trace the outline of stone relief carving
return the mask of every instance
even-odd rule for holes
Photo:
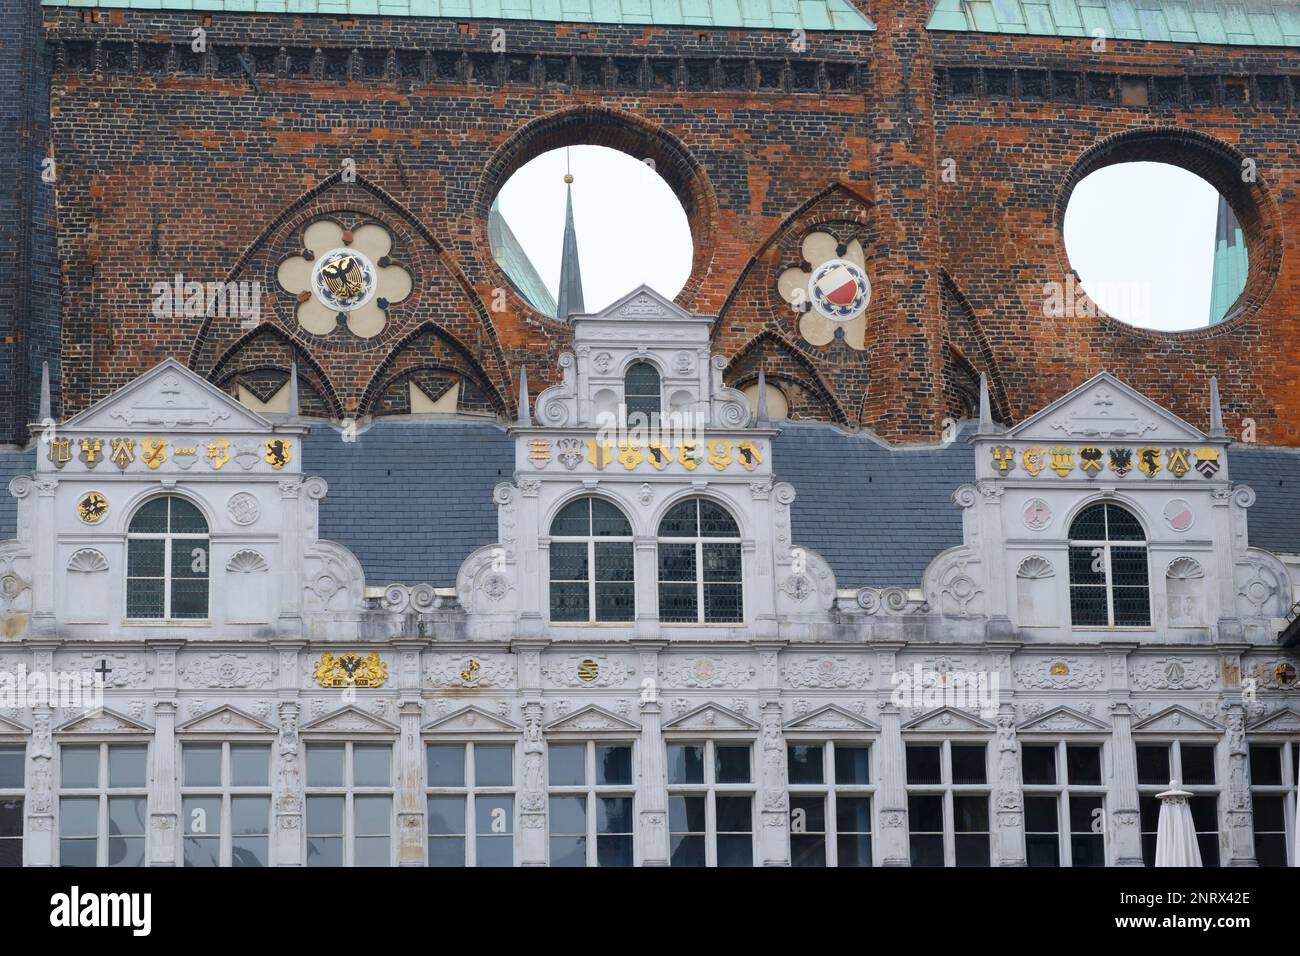
[[[72,553],[67,565],[67,570],[82,573],[98,573],[109,569],[109,564],[102,552],[92,548],[85,548]],[[0,591],[3,591],[3,582],[0,582]]]
[[[1217,674],[1214,662],[1208,660],[1171,657],[1162,657],[1158,659],[1138,661],[1130,668],[1130,679],[1133,686],[1141,690],[1178,690],[1209,689],[1217,685]]]
[[[1091,689],[1101,685],[1105,677],[1105,671],[1100,662],[1080,657],[1049,658],[1048,659],[1027,664],[1015,670],[1015,679],[1019,686],[1031,689]]]
[[[241,550],[232,556],[226,565],[226,571],[244,574],[262,572],[269,570],[269,566],[264,558],[259,552],[252,550]]]
[[[1183,556],[1172,560],[1166,569],[1166,587],[1168,619],[1171,626],[1197,626],[1205,624],[1204,572],[1196,560]]]
[[[781,676],[789,686],[797,688],[813,688],[860,689],[867,686],[873,674],[872,667],[865,657],[850,657],[846,655],[826,656],[791,657],[782,660]]]
[[[923,589],[930,608],[945,617],[967,618],[984,615],[984,592],[980,559],[974,548],[963,545],[946,550],[936,557],[927,568],[923,580]]]
[[[554,687],[620,687],[636,673],[635,665],[625,659],[603,655],[571,655],[560,658],[545,657],[542,664],[542,673],[546,681]],[[585,661],[594,661],[597,666],[596,675],[588,679],[580,675],[580,666]],[[590,672],[584,669],[583,674]]]
[[[898,587],[890,587],[879,589],[864,587],[859,590],[856,595],[856,603],[869,614],[899,614],[906,610],[909,604],[909,598],[906,590]]]
[[[486,655],[467,654],[455,657],[438,657],[426,664],[424,675],[425,682],[432,687],[510,687],[514,685],[515,669],[513,662],[508,658]]]
[[[364,606],[364,573],[355,556],[342,545],[322,539],[316,542],[307,552],[305,564],[306,582],[303,595],[303,609],[307,612],[346,611],[361,610]]]
[[[1284,566],[1276,558],[1257,549],[1249,549],[1247,560],[1236,565],[1237,599],[1237,609],[1240,616],[1246,618],[1276,618],[1284,616],[1291,603],[1291,590],[1289,577]]]
[[[263,688],[273,686],[279,670],[271,659],[260,656],[251,656],[247,654],[212,654],[197,660],[188,660],[182,663],[179,669],[180,678],[187,686],[210,688]]]
[[[728,656],[703,656],[694,658],[660,658],[660,682],[676,687],[695,688],[736,687],[743,686],[753,678],[756,672],[754,666],[744,659]]]

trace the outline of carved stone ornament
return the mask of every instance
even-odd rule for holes
[[[635,666],[626,660],[604,656],[575,656],[571,655],[557,658],[547,657],[542,665],[542,672],[547,682],[554,686],[565,687],[613,687],[622,686],[626,680],[635,674]],[[592,676],[592,664],[596,672]]]
[[[1015,679],[1019,686],[1031,689],[1089,689],[1099,687],[1105,679],[1105,670],[1099,662],[1087,658],[1069,657],[1065,658],[1055,658],[1028,664],[1016,670]]]
[[[660,659],[660,682],[673,687],[696,688],[734,687],[744,686],[755,674],[755,668],[746,660],[730,656],[722,657],[701,656],[694,658],[681,658],[671,657]]]
[[[244,654],[212,654],[197,660],[188,660],[180,666],[179,673],[183,682],[189,686],[209,688],[263,688],[274,686],[278,669],[270,659]]]
[[[834,656],[813,656],[784,659],[781,669],[782,677],[789,686],[797,688],[816,688],[861,689],[870,682],[872,675],[871,665],[864,657]]]
[[[1213,688],[1218,681],[1214,661],[1198,659],[1171,657],[1162,657],[1135,663],[1130,669],[1130,682],[1136,688],[1142,690],[1201,690]]]
[[[376,651],[365,656],[354,652],[336,656],[330,653],[324,653],[313,669],[313,677],[320,686],[328,688],[356,687],[361,688],[381,687],[388,680],[388,668]]]
[[[513,685],[514,667],[508,660],[488,655],[466,655],[462,657],[443,657],[428,664],[425,669],[425,681],[434,687],[508,687]]]

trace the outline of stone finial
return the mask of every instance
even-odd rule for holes
[[[521,368],[519,391],[519,402],[516,425],[523,427],[531,426],[530,405],[526,366]]]
[[[1217,378],[1212,376],[1210,380],[1210,424],[1209,435],[1214,438],[1227,438],[1227,433],[1224,427]]]
[[[977,434],[986,435],[994,432],[991,410],[991,405],[987,373],[980,373],[979,405],[979,424]]]
[[[768,416],[765,375],[764,371],[761,367],[758,374],[756,413],[756,427],[767,427],[770,423]]]
[[[42,363],[42,373],[40,390],[38,420],[42,423],[52,420],[52,409],[50,375],[49,363],[46,361]]]
[[[292,418],[296,418],[300,416],[300,406],[297,367],[296,362],[291,363],[289,383],[288,408],[288,415]]]

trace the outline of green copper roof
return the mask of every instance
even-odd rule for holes
[[[734,28],[859,32],[875,31],[875,25],[846,0],[40,0],[44,6],[123,8],[142,10],[186,10],[218,12],[272,13],[524,20],[558,22]]]
[[[520,244],[499,210],[499,200],[495,200],[490,208],[488,224],[490,248],[497,264],[514,284],[517,290],[535,310],[549,316],[556,316],[556,302],[531,260]]]
[[[936,30],[1052,36],[1096,36],[1099,29],[1106,38],[1116,39],[1233,45],[1300,47],[1300,5],[1293,0],[1239,0],[1230,3],[1211,0],[938,0],[927,27]]]
[[[1216,324],[1224,319],[1229,309],[1236,301],[1245,285],[1248,273],[1248,253],[1242,229],[1226,200],[1220,195],[1216,223],[1215,248],[1212,270],[1211,299],[1209,314],[1209,324]]]

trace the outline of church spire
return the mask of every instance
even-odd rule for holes
[[[585,312],[577,243],[572,204],[571,186],[574,178],[567,170],[564,179],[566,186],[566,211],[556,317],[563,321],[573,314]]]

